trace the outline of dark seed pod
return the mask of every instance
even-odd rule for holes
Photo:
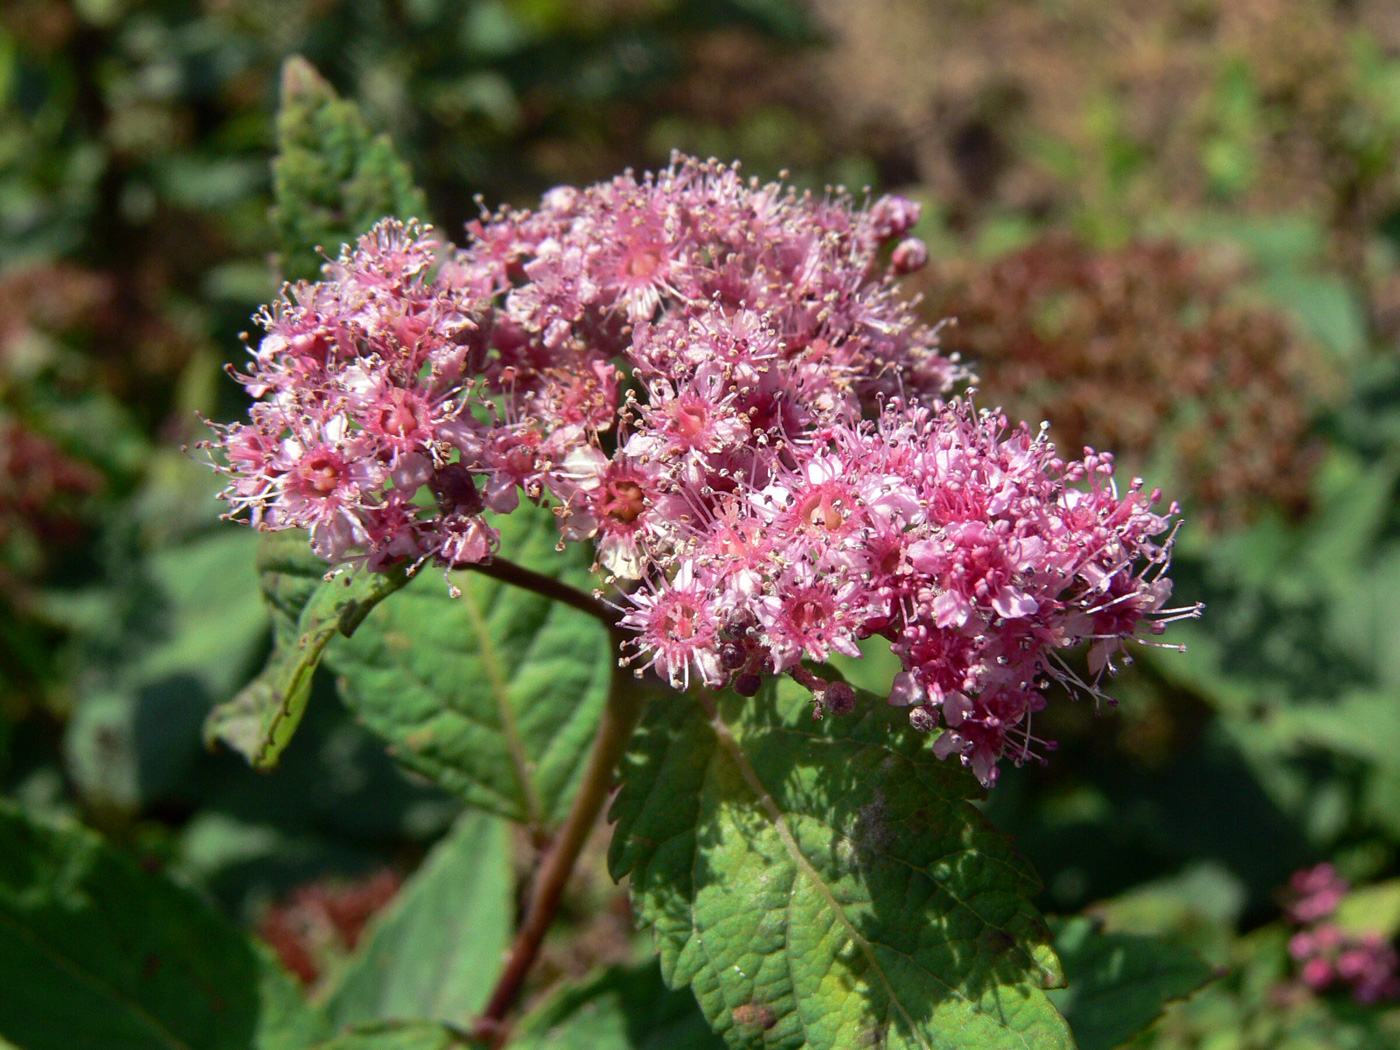
[[[727,624],[723,629],[723,633],[728,637],[740,642],[744,641],[752,635],[753,629],[750,623],[741,621]]]
[[[438,501],[439,508],[445,513],[477,514],[483,509],[484,503],[481,495],[470,472],[461,463],[453,463],[445,466],[434,472],[427,484]]]
[[[760,689],[762,684],[761,678],[757,674],[749,673],[738,675],[734,680],[733,685],[734,692],[741,696],[748,697],[754,697]]]
[[[729,671],[736,671],[742,669],[748,661],[749,655],[746,648],[734,643],[725,643],[720,646],[719,653],[720,664],[723,669]]]
[[[819,702],[826,712],[839,717],[849,714],[856,708],[857,698],[854,688],[844,682],[832,682],[820,695]]]

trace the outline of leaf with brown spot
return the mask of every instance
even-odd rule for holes
[[[749,1002],[735,1008],[732,1013],[734,1021],[737,1025],[757,1028],[766,1031],[772,1028],[777,1022],[777,1017],[773,1010],[767,1006],[756,1002]]]

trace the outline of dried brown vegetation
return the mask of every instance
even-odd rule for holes
[[[989,265],[953,262],[935,266],[925,278],[930,316],[956,319],[943,330],[943,345],[976,362],[985,401],[1002,404],[1018,418],[1053,420],[1052,435],[1069,453],[1086,446],[1115,450],[1138,467],[1165,450],[1176,483],[1185,485],[1202,512],[1218,520],[1246,517],[1260,499],[1296,512],[1304,507],[1319,449],[1307,431],[1324,371],[1317,355],[1277,312],[1233,294],[1240,276],[1174,244],[1134,243],[1115,251],[1097,252],[1066,236],[1050,236]]]
[[[895,128],[917,163],[918,180],[960,220],[991,204],[1039,214],[1112,209],[1138,224],[1161,213],[1225,201],[1246,213],[1301,208],[1318,213],[1341,235],[1334,249],[1353,272],[1362,260],[1356,235],[1397,206],[1400,194],[1390,161],[1400,130],[1392,104],[1400,21],[1393,4],[1286,0],[1104,3],[1100,0],[994,5],[958,0],[810,0],[832,42],[819,63],[818,90],[839,129]]]
[[[339,883],[326,880],[318,880],[296,888],[281,902],[268,909],[258,927],[258,934],[277,954],[285,966],[305,985],[313,984],[333,960],[342,959],[354,949],[370,918],[390,902],[402,884],[402,876],[386,868],[356,882]]]

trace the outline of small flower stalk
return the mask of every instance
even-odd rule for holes
[[[232,512],[263,528],[309,528],[316,551],[330,563],[459,567],[488,562],[498,547],[493,518],[528,500],[553,506],[563,542],[590,542],[611,584],[631,663],[683,689],[695,683],[753,694],[765,676],[788,673],[813,689],[820,714],[849,711],[855,696],[802,666],[860,653],[865,639],[884,637],[903,663],[889,697],[920,730],[939,730],[935,753],[958,758],[991,786],[1001,757],[1020,762],[1050,747],[1031,732],[1052,680],[1091,695],[1132,643],[1199,609],[1169,607],[1174,506],[1135,480],[1120,490],[1109,453],[1063,459],[1044,434],[952,394],[969,374],[898,294],[897,277],[925,265],[929,250],[910,235],[919,208],[898,196],[859,206],[844,192],[818,197],[740,177],[737,167],[677,157],[665,172],[547,193],[537,211],[502,210],[470,224],[465,248],[448,249],[426,228],[386,220],[328,265],[322,282],[294,286],[259,318],[266,332],[242,381],[255,401],[249,422],[220,427],[216,440]],[[1089,678],[1074,673],[1063,652],[1087,643]]]

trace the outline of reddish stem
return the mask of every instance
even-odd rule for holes
[[[560,900],[581,852],[610,793],[614,771],[625,751],[645,705],[645,690],[626,669],[614,665],[608,698],[583,777],[562,827],[545,854],[531,891],[526,912],[490,1000],[472,1032],[474,1038],[485,1040],[495,1047],[503,1046],[509,1030],[504,1019],[516,1001],[559,905]],[[620,639],[613,631],[614,648]]]

